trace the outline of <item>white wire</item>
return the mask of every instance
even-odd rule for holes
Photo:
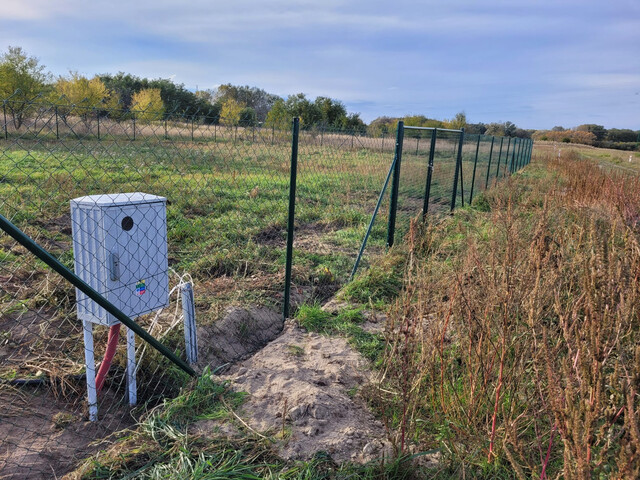
[[[192,276],[187,272],[183,272],[182,274],[178,274],[173,268],[169,268],[170,272],[174,275],[178,277],[178,282],[169,292],[169,300],[176,290],[177,291],[175,312],[174,311],[173,319],[166,330],[159,335],[156,335],[155,328],[163,328],[159,323],[159,319],[164,309],[161,309],[156,312],[147,331],[158,340],[162,340],[169,332],[183,321],[184,317],[180,308],[181,298],[181,290],[183,286],[189,283],[194,287],[194,282]],[[137,359],[136,366],[136,374],[142,362],[142,360],[146,351],[147,343],[143,342],[136,350],[136,355]]]

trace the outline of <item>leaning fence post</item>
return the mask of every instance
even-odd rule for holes
[[[462,160],[462,152],[464,137],[464,128],[462,128],[460,133],[456,163],[455,172],[454,176],[453,189],[451,203],[451,212],[455,209],[457,194],[458,177],[461,176]]]
[[[290,295],[292,268],[293,242],[294,238],[295,216],[296,185],[297,177],[298,146],[299,136],[299,117],[293,118],[292,131],[291,158],[289,195],[289,202],[287,236],[284,295],[283,316],[285,319],[289,317],[290,311]]]
[[[404,122],[399,120],[397,129],[396,142],[394,160],[395,164],[394,168],[390,204],[387,238],[387,246],[389,247],[393,246],[394,240],[397,209],[398,196],[400,176],[400,171],[404,133]]]
[[[422,216],[424,221],[426,218],[429,206],[429,202],[432,179],[432,175],[434,167],[434,160],[437,137],[437,128],[433,128],[432,132],[429,155],[427,177],[426,182]]]
[[[469,204],[471,204],[472,203],[475,180],[477,164],[480,143],[481,139],[481,135],[479,134],[478,136],[476,150],[474,162],[474,166],[473,170],[471,187],[470,192]]]

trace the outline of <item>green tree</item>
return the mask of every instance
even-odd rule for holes
[[[165,106],[161,96],[161,91],[157,88],[150,88],[139,91],[132,96],[132,102],[131,111],[135,113],[137,119],[146,122],[161,120],[165,113]]]
[[[453,119],[448,122],[447,123],[449,128],[454,129],[459,129],[464,128],[467,124],[466,115],[464,112],[460,112],[455,115],[454,119]]]
[[[253,127],[257,125],[257,118],[256,111],[251,107],[244,107],[240,112],[238,121],[238,125],[244,127]]]
[[[20,128],[26,118],[35,108],[31,101],[39,94],[45,92],[50,76],[45,70],[44,66],[40,65],[37,58],[28,56],[20,47],[9,47],[7,52],[0,56],[0,99],[12,98],[6,105],[7,111],[11,116],[14,125],[16,129]]]
[[[117,107],[118,103],[118,98],[116,94],[107,88],[101,80],[97,76],[89,79],[75,72],[71,72],[69,77],[59,77],[55,85],[54,96],[54,100],[59,103],[58,112],[66,123],[67,116],[79,116],[86,119],[96,109],[113,109]]]
[[[582,124],[575,129],[578,131],[584,131],[589,132],[594,134],[596,141],[600,141],[604,140],[607,134],[607,130],[602,125],[590,124]]]
[[[280,130],[286,130],[289,126],[291,120],[291,116],[287,110],[285,103],[283,99],[278,99],[269,111],[265,122],[266,126],[274,128]]]
[[[223,103],[230,99],[232,99],[241,104],[253,108],[256,113],[257,122],[265,122],[269,111],[280,97],[269,93],[262,89],[256,87],[242,86],[235,86],[230,84],[220,85],[213,95],[212,102],[216,102]]]
[[[231,126],[238,125],[240,120],[240,115],[242,111],[245,106],[232,98],[229,98],[222,103],[220,115],[220,120],[222,124]]]

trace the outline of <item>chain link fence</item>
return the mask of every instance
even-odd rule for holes
[[[393,225],[398,225],[397,239],[416,215],[440,215],[463,203],[530,160],[530,142],[482,136],[465,136],[462,131],[400,128],[401,132],[380,135],[325,129],[284,129],[217,125],[217,120],[197,113],[190,115],[85,108],[63,103],[30,103],[19,125],[6,117],[14,107],[9,100],[3,103],[4,124],[0,144],[0,215],[59,261],[61,270],[72,272],[112,304],[107,311],[74,287],[69,278],[53,270],[7,227],[0,231],[0,444],[1,478],[48,478],[64,474],[113,435],[134,424],[142,413],[186,386],[193,371],[223,371],[226,366],[247,357],[280,334],[286,312],[304,302],[327,300],[348,280],[357,259],[363,265],[393,242]],[[127,321],[121,332],[119,311]]]

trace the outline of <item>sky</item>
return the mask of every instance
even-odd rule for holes
[[[0,5],[0,52],[17,45],[38,58],[54,75],[63,75],[72,70],[88,76],[122,71],[149,78],[169,78],[191,90],[213,88],[224,83],[255,86],[284,97],[301,92],[312,98],[322,95],[342,101],[350,112],[358,112],[367,123],[379,116],[423,115],[444,120],[463,110],[471,123],[512,121],[522,128],[546,129],[558,125],[569,127],[592,122],[610,128],[640,129],[640,0],[484,0],[407,1],[403,0],[237,0],[224,2],[211,0],[91,0],[1,0]]]

